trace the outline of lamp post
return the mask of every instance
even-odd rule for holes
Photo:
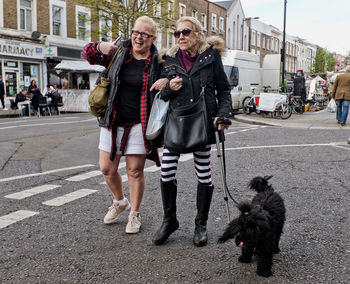
[[[253,17],[249,17],[247,18],[243,18],[242,21],[242,30],[241,34],[242,32],[241,39],[241,48],[243,52],[244,43],[243,45],[244,30],[244,22],[247,20],[255,19],[259,19],[259,17],[255,17],[251,18]]]
[[[285,39],[286,21],[286,12],[287,0],[284,0],[284,20],[283,37],[283,41],[282,58],[281,56],[282,64],[282,75],[281,90],[282,92],[286,91],[284,89],[285,69],[285,43],[286,45]]]

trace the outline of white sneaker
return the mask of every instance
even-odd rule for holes
[[[122,213],[125,211],[130,209],[131,207],[129,202],[127,199],[127,203],[125,205],[121,205],[117,202],[112,202],[114,203],[110,206],[108,211],[104,218],[104,222],[105,224],[109,224],[113,223],[117,220],[121,213]]]
[[[4,111],[8,110],[8,108],[3,108]]]
[[[139,213],[135,211],[131,211],[129,215],[127,227],[126,225],[126,233],[130,234],[134,234],[139,232],[140,231],[141,223],[141,217]]]

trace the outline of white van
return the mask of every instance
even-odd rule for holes
[[[243,99],[252,95],[252,88],[254,88],[257,95],[262,91],[262,86],[270,86],[274,89],[278,89],[279,79],[280,54],[265,55],[264,64],[265,69],[260,67],[260,60],[259,55],[244,51],[236,50],[227,50],[222,58],[224,69],[232,89],[231,91],[232,105],[233,110],[236,111],[242,108]]]

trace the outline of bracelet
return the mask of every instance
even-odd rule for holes
[[[97,51],[102,54],[102,53],[100,49],[100,43],[102,42],[99,42],[96,47]]]

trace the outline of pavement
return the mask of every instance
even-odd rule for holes
[[[344,126],[340,126],[336,121],[336,113],[330,113],[325,109],[321,110],[313,112],[306,112],[302,114],[294,114],[288,119],[283,120],[261,115],[260,114],[252,113],[248,115],[246,114],[235,114],[233,119],[237,121],[253,124],[265,125],[279,127],[293,128],[314,129],[323,129],[346,130],[350,130],[350,121]],[[12,110],[10,109],[6,110],[0,109],[0,118],[19,117],[21,114],[19,110]]]
[[[288,119],[283,120],[265,116],[258,114],[254,113],[248,114],[238,114],[234,115],[234,120],[247,123],[254,124],[273,126],[278,127],[295,128],[310,129],[323,129],[346,130],[350,130],[349,122],[344,126],[337,124],[336,117],[336,113],[329,113],[326,109],[318,111],[312,112],[306,112],[302,114],[294,114]]]

